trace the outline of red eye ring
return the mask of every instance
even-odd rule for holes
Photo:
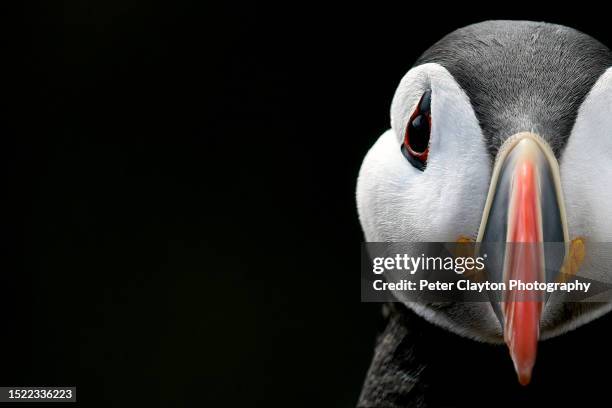
[[[429,153],[429,142],[431,130],[431,91],[427,90],[422,96],[415,110],[412,114],[406,127],[402,149],[404,155],[412,165],[418,169],[423,171],[426,166]]]

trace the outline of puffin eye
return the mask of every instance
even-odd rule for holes
[[[429,146],[431,127],[431,91],[427,90],[422,96],[417,107],[411,116],[405,131],[404,140],[401,149],[402,152],[409,162],[416,168],[422,171],[426,168]]]

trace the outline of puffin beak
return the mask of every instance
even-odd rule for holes
[[[544,293],[513,288],[511,281],[521,281],[525,283],[554,281],[557,277],[567,251],[568,236],[557,160],[547,143],[537,135],[530,133],[520,133],[511,137],[505,142],[497,156],[477,240],[480,244],[480,251],[492,249],[494,254],[488,253],[487,272],[489,279],[507,284],[503,298],[492,299],[492,305],[502,324],[505,341],[509,349],[520,384],[527,385],[531,379],[531,375],[536,359],[540,328],[540,320],[544,304]],[[558,243],[550,248],[547,243]]]

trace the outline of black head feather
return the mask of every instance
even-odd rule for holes
[[[521,131],[533,131],[547,140],[558,157],[567,142],[581,103],[602,73],[612,65],[612,54],[608,48],[593,38],[576,30],[555,24],[520,21],[487,21],[462,28],[450,33],[430,48],[420,57],[415,65],[433,62],[440,64],[448,70],[467,94],[470,99],[492,155],[496,154],[499,147],[508,136]]]

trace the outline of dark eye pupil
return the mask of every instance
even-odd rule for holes
[[[427,161],[431,128],[431,91],[427,90],[422,96],[417,107],[410,118],[406,131],[402,151],[410,163],[420,170],[424,170]]]
[[[409,144],[412,150],[419,153],[423,152],[427,149],[429,142],[430,129],[429,124],[429,120],[424,114],[420,114],[414,118],[410,124],[409,135]]]

